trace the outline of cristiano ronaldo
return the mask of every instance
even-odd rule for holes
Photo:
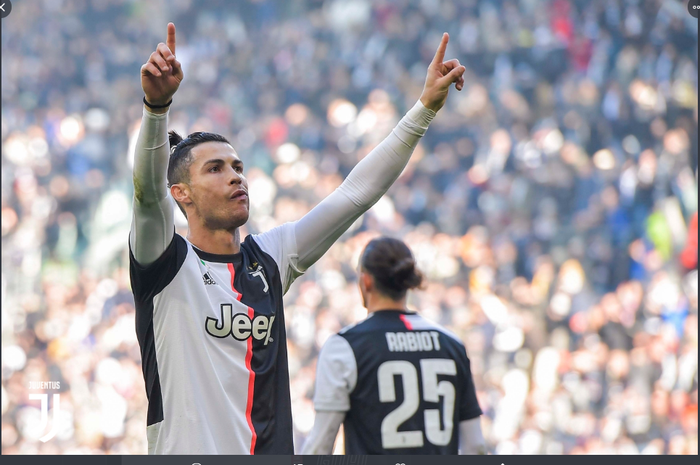
[[[131,283],[136,305],[136,329],[142,357],[142,367],[148,401],[147,426],[148,454],[294,454],[283,298],[291,283],[320,258],[343,233],[386,192],[405,167],[413,151],[439,109],[443,106],[452,83],[461,90],[465,68],[456,60],[443,61],[449,36],[445,33],[429,68],[421,97],[387,137],[351,171],[341,186],[300,219],[241,240],[239,229],[249,219],[249,193],[242,159],[225,137],[203,131],[183,138],[168,131],[168,111],[184,75],[176,54],[176,29],[170,22],[165,43],[160,43],[141,69],[141,83],[145,95],[142,121],[135,151],[133,217],[129,238]],[[176,234],[173,220],[176,206],[184,212],[188,223],[187,238]]]

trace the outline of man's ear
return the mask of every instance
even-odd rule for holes
[[[366,292],[370,292],[374,289],[374,284],[372,276],[368,273],[361,273],[360,278],[362,281],[364,288]]]
[[[191,202],[190,197],[190,193],[189,189],[187,185],[183,183],[178,183],[171,186],[170,189],[171,194],[174,200],[178,202],[183,205],[189,205]]]

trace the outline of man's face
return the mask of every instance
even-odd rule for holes
[[[189,169],[190,173],[189,192],[190,199],[198,215],[206,226],[212,230],[223,229],[230,230],[241,226],[247,222],[249,215],[249,202],[247,181],[243,174],[243,164],[233,148],[228,144],[221,142],[206,142],[192,148],[193,161]]]

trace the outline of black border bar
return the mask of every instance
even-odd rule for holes
[[[621,461],[637,465],[649,465],[662,463],[671,465],[675,463],[686,464],[697,463],[697,456],[648,456],[644,455],[630,456],[590,456],[586,455],[566,456],[549,455],[545,456],[414,456],[263,456],[216,456],[212,455],[194,456],[84,456],[17,456],[3,455],[2,465],[157,465],[332,465],[486,465],[589,465],[594,462],[598,465],[619,465]]]

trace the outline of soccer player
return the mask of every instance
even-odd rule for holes
[[[322,349],[318,359],[314,403],[317,414],[314,426],[303,447],[303,454],[331,454],[340,425],[344,423],[345,453],[350,455],[381,454],[453,454],[485,454],[485,447],[480,425],[481,410],[478,404],[465,347],[457,336],[417,314],[406,310],[406,291],[421,286],[422,278],[409,249],[400,239],[380,238],[370,242],[363,251],[360,262],[359,288],[369,315],[364,321],[346,328],[329,338]]]
[[[176,29],[169,23],[166,43],[160,43],[141,69],[141,83],[145,95],[142,121],[135,152],[133,218],[129,239],[131,283],[136,304],[136,327],[149,406],[146,418],[149,454],[294,454],[285,326],[282,298],[292,282],[321,257],[346,229],[384,194],[400,174],[437,111],[444,105],[451,83],[462,89],[464,68],[457,60],[443,61],[448,38],[445,33],[429,69],[420,101],[404,116],[392,133],[355,167],[341,186],[301,219],[241,240],[239,229],[249,218],[249,193],[242,160],[224,136],[203,132],[194,133],[183,139],[167,131],[168,110],[183,79],[182,67],[176,57]],[[187,238],[174,233],[174,201],[185,214],[189,228]]]

